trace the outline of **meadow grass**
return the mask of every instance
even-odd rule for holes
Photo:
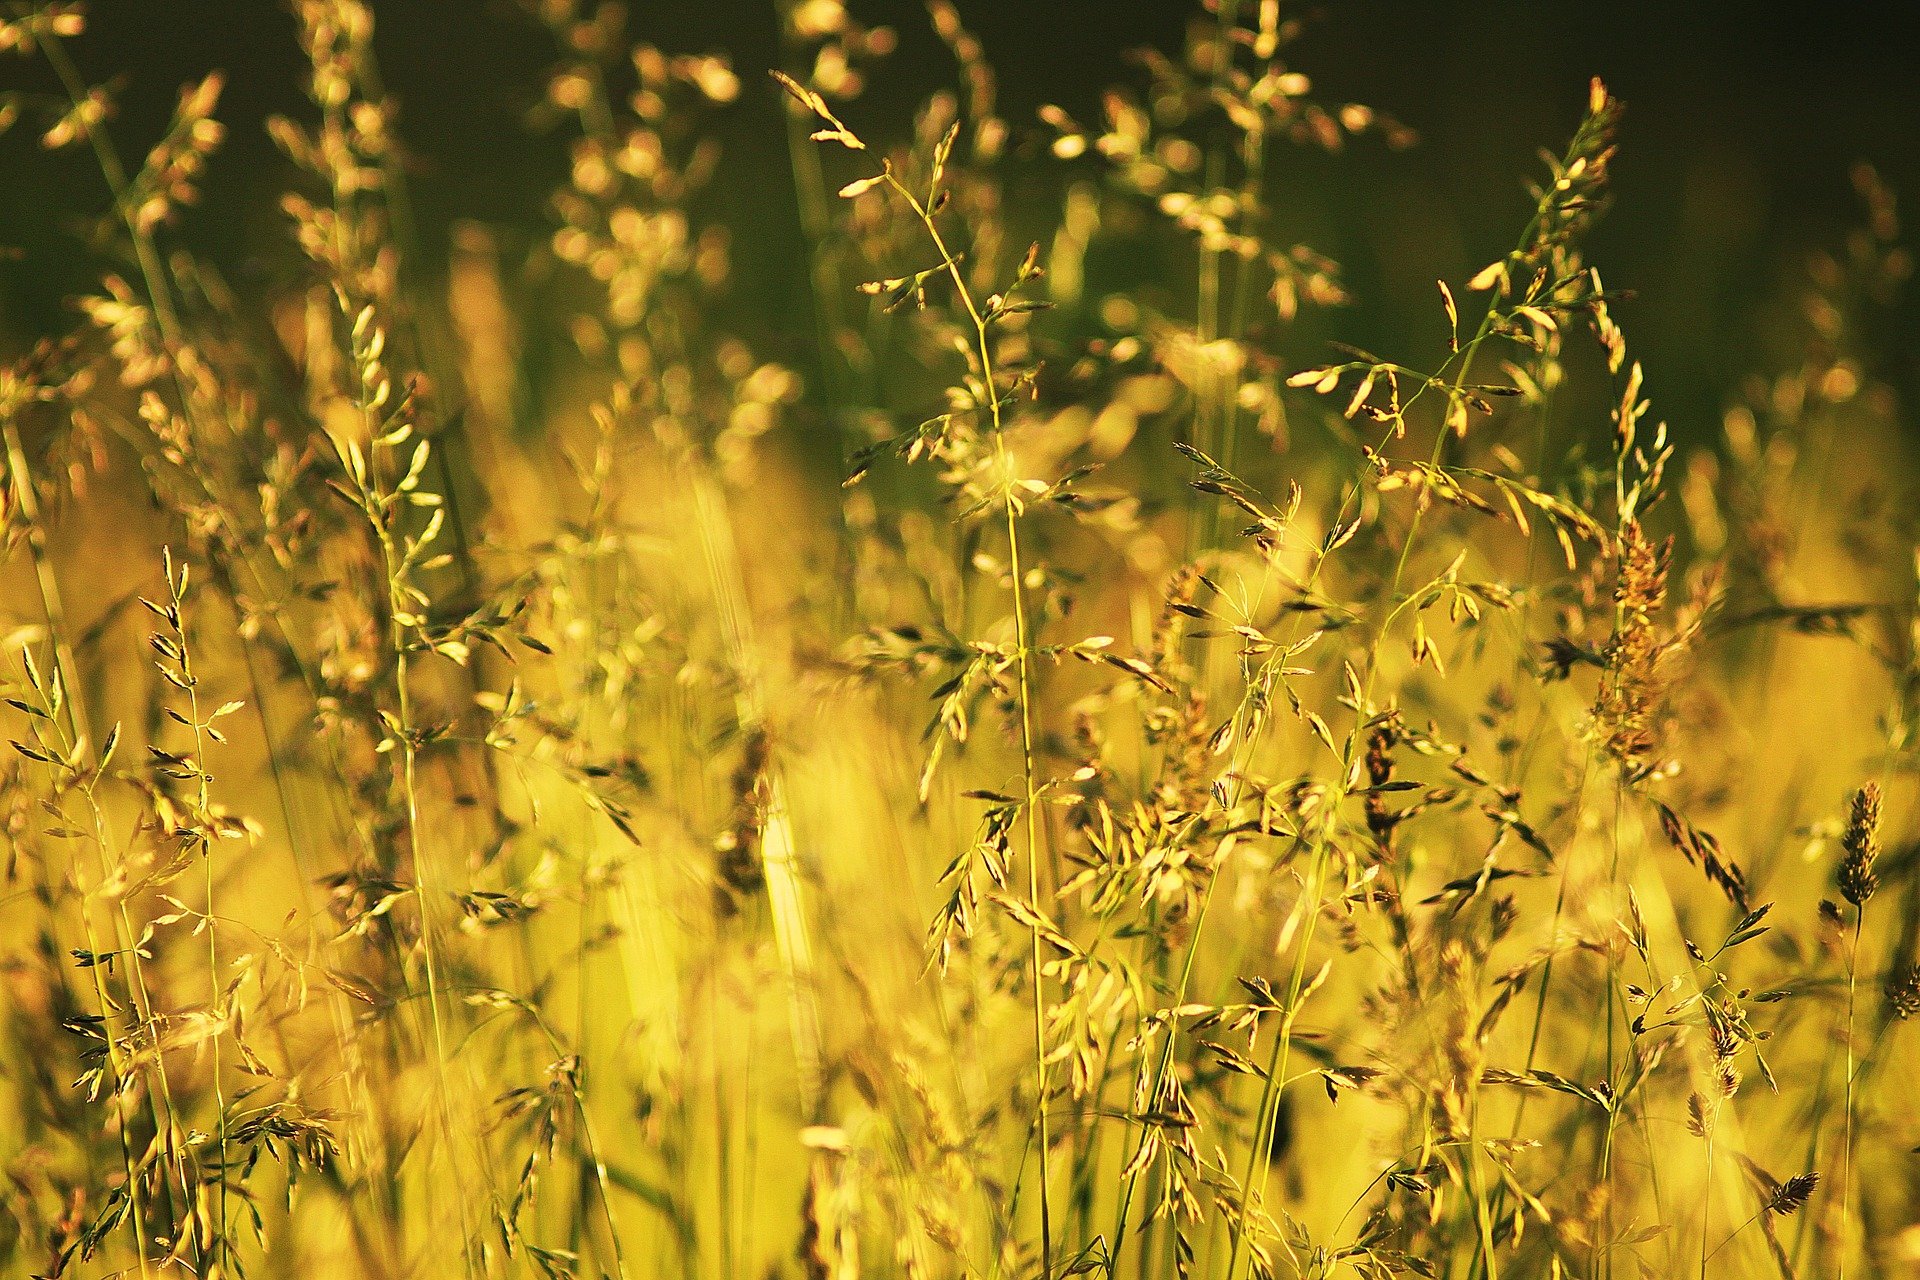
[[[991,55],[947,0],[924,6],[955,82],[906,121],[873,120],[861,95],[897,42],[832,0],[778,2],[786,66],[769,77],[635,42],[618,6],[524,0],[526,32],[553,48],[539,119],[571,162],[539,245],[462,224],[433,274],[365,0],[293,0],[308,107],[270,127],[288,162],[284,274],[248,292],[183,250],[176,232],[223,140],[220,75],[186,87],[164,137],[129,141],[69,51],[88,37],[76,4],[5,4],[0,48],[45,66],[62,97],[6,99],[5,124],[92,159],[111,194],[77,246],[98,269],[68,332],[10,346],[1,381],[0,718],[11,756],[0,768],[0,1268],[10,1275],[265,1277],[1333,1277],[1898,1276],[1920,1266],[1910,1020],[1920,1012],[1920,848],[1909,835],[1920,696],[1920,585],[1900,403],[1874,370],[1874,316],[1910,270],[1891,195],[1861,167],[1862,226],[1781,303],[1798,355],[1752,372],[1715,433],[1668,431],[1585,239],[1607,204],[1623,108],[1597,80],[1513,207],[1512,249],[1432,295],[1432,348],[1395,358],[1326,342],[1321,314],[1347,300],[1336,263],[1278,233],[1283,152],[1311,147],[1363,165],[1414,137],[1375,110],[1317,99],[1286,6],[1208,0],[1184,49],[1143,53],[1093,120],[1001,118]],[[776,363],[724,329],[729,234],[698,197],[721,165],[710,119],[753,94],[783,102],[812,295],[804,355]],[[1151,242],[1165,279],[1109,291],[1099,251]]]

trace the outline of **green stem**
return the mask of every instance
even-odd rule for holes
[[[1846,1064],[1844,1081],[1845,1095],[1839,1198],[1841,1217],[1840,1235],[1837,1243],[1836,1280],[1845,1280],[1848,1255],[1848,1223],[1851,1213],[1851,1184],[1856,1064],[1854,1037],[1858,960],[1864,918],[1865,904],[1864,899],[1856,908],[1848,962],[1846,1019],[1844,1034]]]

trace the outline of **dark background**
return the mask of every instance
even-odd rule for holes
[[[1814,248],[1834,248],[1861,217],[1847,174],[1856,159],[1871,162],[1898,194],[1920,192],[1920,3],[1858,0],[1827,4],[1354,0],[1282,9],[1309,22],[1289,61],[1313,77],[1322,101],[1365,101],[1414,127],[1421,144],[1403,153],[1364,143],[1335,158],[1296,155],[1280,162],[1280,191],[1297,193],[1299,227],[1345,266],[1359,303],[1337,323],[1347,337],[1387,351],[1430,340],[1436,276],[1458,282],[1507,248],[1527,213],[1522,182],[1540,172],[1537,150],[1560,147],[1582,112],[1588,78],[1599,74],[1627,105],[1614,206],[1590,248],[1609,285],[1637,296],[1619,311],[1664,414],[1689,435],[1715,421],[1738,379],[1769,365],[1769,329]],[[89,33],[71,47],[91,80],[120,77],[122,111],[112,130],[123,153],[135,158],[162,132],[180,84],[218,67],[230,74],[221,114],[231,127],[203,201],[174,234],[220,263],[241,284],[268,271],[286,169],[260,127],[269,112],[303,113],[301,62],[288,16],[274,0],[94,0]],[[412,154],[423,245],[431,259],[455,217],[538,233],[545,194],[562,177],[564,146],[525,127],[551,49],[545,35],[505,0],[375,0],[383,74],[402,104],[401,133]],[[633,34],[672,52],[728,51],[746,89],[717,125],[728,155],[708,210],[735,227],[736,300],[774,347],[807,333],[804,263],[775,92],[763,73],[779,61],[773,5],[751,0],[634,4]],[[975,0],[960,7],[999,72],[1003,115],[1023,129],[1044,100],[1094,120],[1101,88],[1129,76],[1124,53],[1147,43],[1175,53],[1197,8],[1180,0]],[[0,334],[10,344],[72,324],[61,302],[98,270],[74,240],[73,210],[103,208],[104,192],[83,151],[49,157],[34,146],[35,130],[18,127],[0,142],[0,242],[23,251],[0,268]],[[856,19],[895,27],[902,42],[848,118],[880,137],[954,71],[911,0],[849,0]],[[1877,371],[1911,394],[1917,379],[1916,310],[1910,301],[1881,321],[1887,341]],[[37,68],[16,58],[0,64],[0,89],[45,90]]]

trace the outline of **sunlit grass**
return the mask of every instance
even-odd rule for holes
[[[298,0],[308,109],[271,127],[293,174],[283,210],[300,277],[243,297],[173,240],[221,143],[219,75],[189,87],[163,140],[125,139],[67,51],[87,33],[76,7],[9,5],[3,43],[50,66],[65,99],[9,102],[10,126],[93,156],[113,195],[75,245],[99,270],[71,331],[14,354],[0,380],[4,448],[0,948],[0,1259],[22,1275],[1216,1277],[1895,1275],[1920,1258],[1909,1166],[1920,1128],[1902,1089],[1920,997],[1913,801],[1916,567],[1897,399],[1866,362],[1868,315],[1908,272],[1891,198],[1863,168],[1864,229],[1808,272],[1797,361],[1757,368],[1715,433],[1670,431],[1650,401],[1625,302],[1583,248],[1609,197],[1621,105],[1595,81],[1574,130],[1511,205],[1512,250],[1431,295],[1432,350],[1395,356],[1322,343],[1304,321],[1346,300],[1336,263],[1274,235],[1284,152],[1317,147],[1361,166],[1412,135],[1364,105],[1319,102],[1283,6],[1203,5],[1189,45],[1119,70],[1102,120],[1000,118],[990,51],[944,0],[926,6],[956,79],[908,121],[874,119],[860,93],[896,43],[830,1],[779,5],[787,67],[773,76],[634,43],[619,11],[528,0],[525,30],[554,48],[541,119],[573,161],[545,244],[521,259],[488,227],[456,227],[446,279],[425,275],[396,114],[361,0]],[[713,115],[750,93],[784,101],[813,293],[804,349],[778,362],[724,331],[729,229],[703,220]],[[1105,293],[1093,250],[1116,231],[1164,247],[1162,279]]]

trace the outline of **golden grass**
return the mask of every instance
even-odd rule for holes
[[[447,280],[420,275],[399,143],[363,0],[297,0],[310,108],[272,126],[298,177],[284,200],[300,282],[244,300],[170,239],[222,139],[217,75],[184,91],[173,128],[129,167],[65,48],[86,33],[76,6],[8,4],[0,44],[51,65],[67,100],[13,121],[55,148],[89,147],[114,194],[74,332],[15,355],[0,378],[5,449],[0,834],[0,1267],[26,1275],[1214,1277],[1897,1275],[1920,1265],[1907,1095],[1919,1001],[1914,528],[1876,473],[1898,475],[1899,405],[1867,364],[1866,316],[1909,269],[1889,195],[1862,169],[1866,228],[1809,274],[1801,361],[1759,370],[1712,442],[1668,433],[1583,239],[1607,201],[1620,105],[1596,81],[1578,129],[1516,206],[1513,250],[1435,295],[1433,355],[1300,354],[1302,316],[1345,300],[1335,263],[1272,236],[1276,154],[1412,137],[1365,106],[1317,102],[1280,5],[1207,4],[1187,50],[1147,56],[1095,125],[1051,107],[1032,125],[999,118],[989,54],[945,0],[927,6],[958,81],[897,132],[858,101],[895,41],[828,0],[778,5],[788,70],[745,84],[725,60],[633,46],[616,9],[527,0],[556,54],[546,102],[573,160],[548,242],[523,264],[484,226],[457,227]],[[784,94],[815,299],[804,370],[772,363],[717,327],[727,236],[696,213],[718,157],[702,122],[744,93]],[[1164,246],[1169,278],[1105,293],[1092,251],[1113,227]],[[1007,208],[1022,165],[1062,171],[1062,209]],[[798,434],[828,432],[846,461],[843,486],[811,473]],[[528,351],[565,348],[536,388]]]

